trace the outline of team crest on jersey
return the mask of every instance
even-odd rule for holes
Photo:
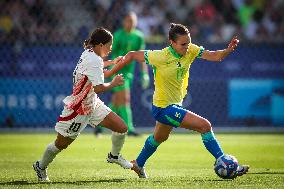
[[[179,62],[175,63],[178,65],[176,66],[180,68],[181,67],[181,63]]]

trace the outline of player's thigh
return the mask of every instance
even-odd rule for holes
[[[181,128],[184,128],[196,131],[200,133],[204,133],[210,131],[211,129],[211,125],[209,121],[201,116],[190,111],[188,111],[184,117],[180,125]]]
[[[172,126],[161,123],[157,121],[156,120],[156,124],[154,132],[154,139],[159,143],[161,143],[167,140],[173,128]]]
[[[127,132],[127,127],[123,120],[116,114],[114,112],[110,112],[103,120],[103,121],[98,124],[109,129],[112,131],[120,133],[124,133]]]
[[[96,107],[92,113],[89,121],[90,125],[94,127],[98,125],[100,125],[109,129],[115,132],[117,132],[122,133],[127,132],[127,127],[123,120],[116,114],[100,100],[98,98]]]

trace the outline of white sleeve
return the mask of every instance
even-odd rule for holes
[[[90,56],[83,59],[82,66],[80,70],[81,74],[86,75],[91,82],[92,82],[93,86],[99,85],[104,83],[104,77],[103,68],[103,64],[102,64],[100,59]]]
[[[87,68],[83,74],[87,76],[90,81],[92,82],[93,86],[96,86],[104,83],[104,78],[103,69],[99,67],[92,66]]]

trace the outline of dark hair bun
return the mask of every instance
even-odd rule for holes
[[[174,23],[170,23],[170,27],[171,29],[175,27],[177,25]]]

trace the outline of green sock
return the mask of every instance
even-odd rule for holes
[[[127,125],[128,129],[128,132],[133,132],[135,130],[133,125],[132,112],[131,107],[128,105],[124,106],[125,105],[121,106],[120,106],[116,109],[118,110],[117,114],[124,120]]]

